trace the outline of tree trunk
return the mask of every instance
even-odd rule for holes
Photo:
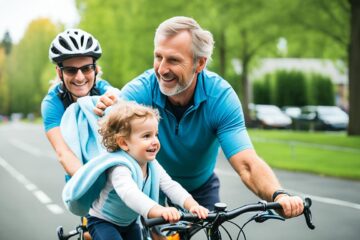
[[[360,0],[350,0],[351,10],[351,30],[349,52],[349,118],[348,135],[360,135],[360,72]]]
[[[220,76],[221,76],[225,77],[226,69],[226,47],[225,32],[226,31],[222,30],[220,32],[220,43],[216,45],[219,47],[219,57],[220,61],[219,65],[219,72]]]
[[[241,82],[242,86],[241,87],[241,101],[243,109],[245,121],[248,126],[251,122],[249,110],[249,100],[250,102],[249,96],[250,98],[249,89],[248,70],[250,58],[248,46],[247,31],[245,30],[241,30],[241,35],[243,39],[243,46],[241,56],[242,67]]]
[[[242,90],[242,97],[241,101],[242,103],[245,120],[246,124],[250,124],[251,118],[250,120],[249,105],[249,89],[248,70],[248,63],[249,63],[248,59],[244,58],[242,62],[242,67],[243,71],[241,76]]]

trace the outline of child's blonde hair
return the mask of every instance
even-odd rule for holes
[[[158,110],[153,108],[142,105],[134,102],[126,101],[120,101],[114,105],[109,113],[99,121],[99,132],[102,137],[102,144],[106,147],[107,151],[112,152],[119,150],[120,148],[117,143],[117,139],[120,137],[128,138],[131,133],[131,121],[135,119],[147,119],[151,117],[156,118],[158,122],[160,118]]]

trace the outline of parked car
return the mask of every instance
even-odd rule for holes
[[[5,115],[1,115],[0,113],[0,123],[3,122],[8,122],[8,117]]]
[[[301,108],[301,114],[297,119],[295,125],[297,129],[308,130],[345,130],[348,125],[348,114],[336,106],[306,106]]]
[[[292,119],[295,119],[299,117],[301,113],[301,109],[300,107],[290,106],[285,106],[281,108],[282,111]]]
[[[23,113],[12,113],[10,116],[10,120],[13,122],[19,122],[22,118],[23,120],[23,115],[24,117]]]
[[[256,127],[267,128],[287,128],[291,127],[292,122],[291,118],[282,112],[278,106],[272,105],[251,104],[249,107],[251,119],[253,124],[252,125]]]

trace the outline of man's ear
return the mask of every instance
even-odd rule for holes
[[[118,137],[116,141],[119,147],[124,151],[128,151],[129,149],[128,145],[125,138],[120,136],[121,137]]]
[[[206,57],[200,57],[198,60],[198,62],[197,64],[196,71],[194,72],[198,73],[200,72],[205,68],[207,59]]]

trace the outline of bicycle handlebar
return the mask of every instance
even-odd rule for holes
[[[220,221],[220,224],[226,221],[234,218],[244,213],[248,212],[272,210],[282,209],[281,205],[276,202],[272,202],[268,203],[264,201],[265,202],[261,202],[254,204],[250,204],[228,211],[223,211],[209,212],[207,219],[199,219],[196,215],[189,213],[181,213],[180,220],[194,223],[203,221],[208,222],[213,222],[217,218],[218,221]],[[311,213],[310,208],[312,204],[311,198],[304,198],[304,211],[303,213],[305,217],[307,225],[310,229],[314,229],[316,227],[312,224]],[[170,223],[161,217],[157,218],[146,219],[142,218],[142,222],[144,226],[149,228],[158,225]]]
[[[85,230],[86,227],[82,225],[80,225],[76,227],[77,228],[71,231],[67,234],[64,234],[64,231],[62,226],[59,226],[56,231],[57,231],[58,239],[61,240],[67,240],[71,238],[76,235],[82,235]],[[84,239],[80,236],[79,240],[80,239]]]
[[[315,225],[313,225],[312,220],[312,214],[310,210],[310,208],[312,204],[312,200],[309,198],[305,198],[304,201],[304,209],[303,214],[304,214],[307,226],[312,230],[315,229]]]

